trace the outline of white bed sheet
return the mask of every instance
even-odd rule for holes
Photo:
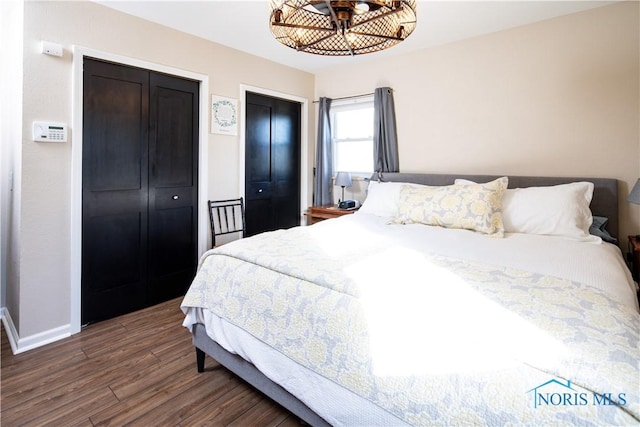
[[[363,238],[374,238],[377,234],[394,236],[400,245],[430,251],[438,254],[531,271],[575,281],[597,287],[622,304],[638,308],[635,285],[618,246],[604,242],[584,242],[558,236],[549,236],[515,233],[506,233],[504,238],[491,238],[476,232],[465,230],[455,230],[417,224],[403,225],[387,225],[388,218],[358,212],[352,216],[342,217],[339,228],[334,228],[338,233],[346,227],[361,226]]]
[[[464,230],[451,230],[421,225],[387,225],[387,219],[364,213],[358,213],[316,224],[318,244],[325,245],[334,255],[339,254],[342,247],[365,247],[382,235],[393,238],[400,246],[430,251],[439,254],[532,271],[589,284],[604,290],[620,303],[637,308],[638,304],[633,281],[618,247],[605,243],[598,244],[582,242],[556,237],[516,234],[508,234],[502,239],[496,239]],[[188,308],[184,324],[186,328],[195,323],[205,324],[208,335],[225,349],[242,357],[252,363],[268,377],[288,390],[333,425],[364,426],[383,425],[387,426],[406,425],[403,421],[352,392],[302,366],[258,340],[248,333],[210,312],[202,309]],[[351,240],[345,241],[345,235],[351,236]]]

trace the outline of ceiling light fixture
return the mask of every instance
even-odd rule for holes
[[[322,55],[341,56],[363,54],[383,50],[393,46],[406,39],[416,27],[416,0],[401,0],[397,1],[379,0],[357,1],[315,0],[271,0],[270,28],[273,35],[282,44],[299,51]]]

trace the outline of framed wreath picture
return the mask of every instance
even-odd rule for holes
[[[238,100],[230,98],[214,95],[212,95],[212,105],[211,133],[230,135],[237,135],[238,123]]]

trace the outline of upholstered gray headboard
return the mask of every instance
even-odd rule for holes
[[[509,188],[522,188],[536,186],[548,186],[580,181],[586,181],[594,183],[594,192],[590,208],[593,215],[609,218],[607,229],[612,236],[619,237],[618,194],[618,183],[616,179],[602,178],[547,177],[509,176]],[[435,186],[452,185],[457,177],[478,182],[486,182],[506,175],[478,175],[444,174],[398,173],[382,173],[382,181],[395,182],[408,182]],[[377,180],[379,174],[374,174],[370,179]]]

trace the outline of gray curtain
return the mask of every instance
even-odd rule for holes
[[[317,134],[316,149],[314,195],[313,205],[317,206],[333,204],[332,168],[332,148],[331,135],[330,112],[331,99],[322,97],[319,100],[318,132]]]
[[[374,150],[374,171],[379,172],[399,172],[399,162],[397,136],[394,104],[392,88],[387,87],[376,88],[374,94],[374,132],[373,136]]]

